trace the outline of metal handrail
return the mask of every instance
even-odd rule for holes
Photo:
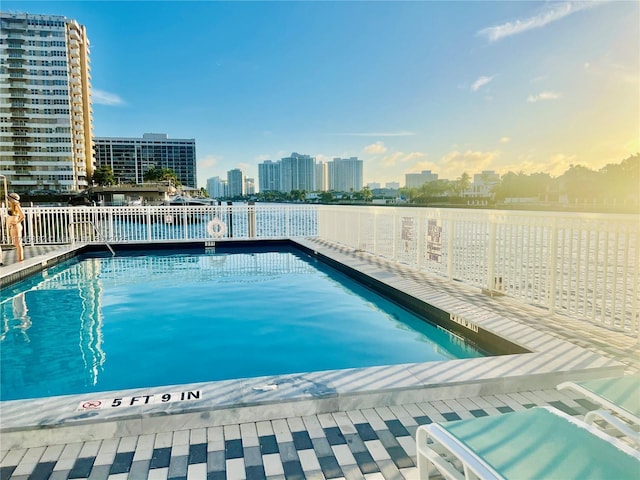
[[[90,224],[99,238],[107,247],[112,254],[112,256],[115,256],[115,252],[109,243],[108,243],[94,223],[90,220],[84,220],[82,221],[71,222],[69,225],[70,230],[73,225],[82,224]],[[75,241],[75,236],[72,235],[73,240]]]

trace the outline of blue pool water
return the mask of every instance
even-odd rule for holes
[[[149,255],[119,255],[115,257],[79,257],[49,269],[0,293],[2,328],[0,347],[0,399],[6,400],[291,373],[475,357],[484,354],[455,336],[434,326],[311,257],[292,251],[217,254],[174,251]]]

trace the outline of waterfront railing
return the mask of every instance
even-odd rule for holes
[[[317,236],[317,205],[254,205],[242,204],[237,205],[203,206],[186,206],[54,207],[24,207],[26,218],[24,224],[24,241],[25,245],[48,244],[99,243],[119,244],[153,242],[187,242],[212,240],[224,238],[263,238],[261,239]],[[9,243],[3,228],[4,243]]]
[[[529,304],[547,308],[552,312],[590,320],[610,328],[640,336],[640,222],[637,215],[424,208],[387,207],[324,206],[319,209],[318,237],[390,259],[421,271],[473,285],[492,295],[507,295]]]
[[[310,205],[304,204],[236,204],[211,206],[35,207],[24,207],[26,213],[24,240],[26,245],[47,244],[99,243],[119,244],[149,242],[177,242],[214,241],[221,238],[258,239],[316,237],[391,260],[413,269],[477,287],[491,295],[506,295],[526,303],[547,308],[552,312],[589,320],[609,328],[640,336],[640,221],[636,215],[395,207]],[[10,244],[4,222],[0,237],[4,244]]]

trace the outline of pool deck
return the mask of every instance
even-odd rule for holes
[[[506,297],[489,296],[467,286],[429,276],[377,257],[313,239],[295,239],[302,247],[349,267],[427,303],[464,318],[466,324],[495,333],[525,347],[533,353],[466,360],[289,375],[91,395],[80,395],[0,403],[0,478],[158,478],[361,478],[384,479],[417,478],[414,435],[418,424],[502,413],[538,405],[551,405],[581,417],[593,406],[581,398],[554,390],[560,382],[639,372],[640,354],[637,338],[516,302]],[[77,410],[84,401],[143,398],[168,392],[200,391],[200,399],[163,405],[136,405],[121,409]],[[0,278],[39,268],[55,256],[68,254],[72,249],[56,247],[26,247],[27,260],[15,266],[11,251],[4,251],[5,267],[0,267]]]

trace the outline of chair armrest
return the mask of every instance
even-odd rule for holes
[[[599,418],[612,426],[623,434],[631,439],[636,445],[640,446],[640,433],[632,428],[632,426],[622,420],[606,410],[595,410],[587,413],[584,419],[585,423],[592,425],[595,420]]]

